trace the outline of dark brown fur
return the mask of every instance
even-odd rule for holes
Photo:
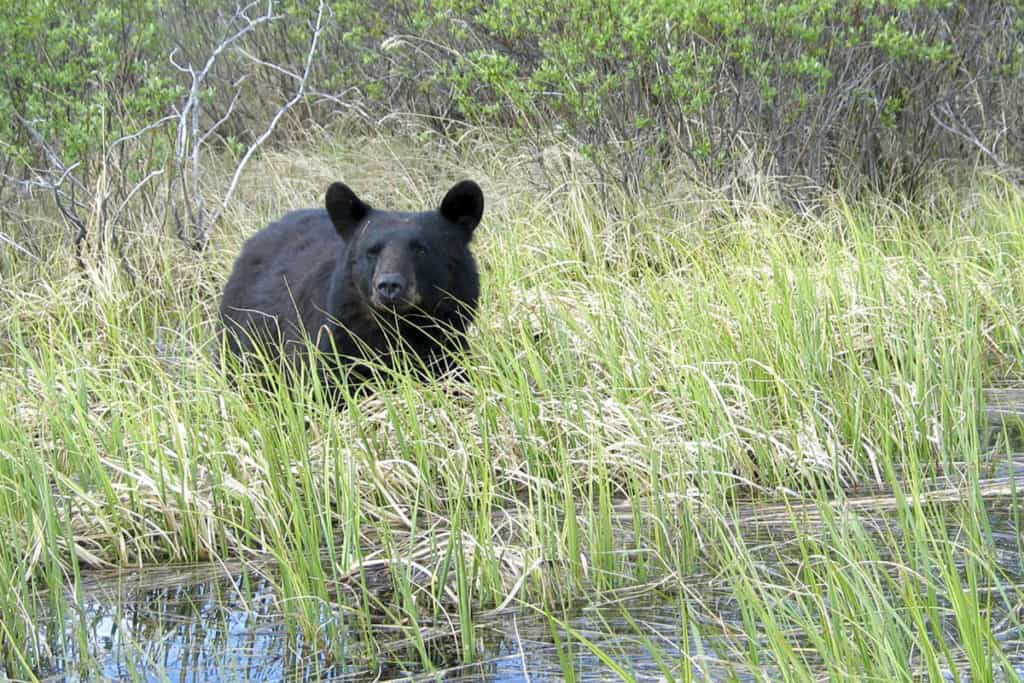
[[[243,247],[223,292],[220,313],[227,334],[226,345],[231,353],[249,359],[259,351],[262,356],[293,370],[309,366],[308,341],[323,353],[327,368],[344,370],[347,377],[366,378],[368,360],[393,366],[399,353],[411,354],[411,365],[442,373],[453,366],[452,354],[465,347],[465,330],[474,317],[479,294],[479,276],[469,243],[483,211],[483,196],[476,184],[465,180],[450,190],[439,210],[416,213],[377,211],[362,202],[346,187],[337,182],[327,191],[326,208],[294,211],[253,236]]]

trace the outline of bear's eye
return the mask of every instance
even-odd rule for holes
[[[427,248],[423,243],[419,242],[413,242],[410,246],[415,254],[421,256],[427,254]]]
[[[381,250],[381,245],[374,245],[367,249],[366,253],[369,258],[375,259],[380,254]]]

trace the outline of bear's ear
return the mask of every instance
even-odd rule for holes
[[[335,182],[328,188],[325,198],[325,206],[331,220],[337,231],[344,239],[348,239],[359,224],[366,216],[369,211],[370,207],[359,199],[351,189],[343,183]]]
[[[484,206],[484,200],[481,188],[471,180],[463,180],[451,188],[445,196],[440,207],[440,212],[444,218],[462,227],[466,232],[468,238],[479,223],[482,217]]]

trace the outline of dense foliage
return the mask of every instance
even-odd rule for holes
[[[692,179],[720,186],[748,183],[762,174],[784,179],[793,197],[800,186],[912,191],[937,160],[983,161],[1007,173],[1024,159],[1024,4],[1019,0],[953,2],[949,0],[810,0],[758,3],[735,0],[493,0],[338,0],[331,3],[303,104],[291,118],[293,130],[312,118],[324,123],[339,114],[376,126],[385,121],[425,122],[451,135],[465,124],[504,125],[536,132],[555,130],[632,187],[676,160]],[[0,154],[12,175],[27,178],[26,164],[46,159],[40,136],[70,164],[85,159],[108,141],[171,112],[191,83],[179,66],[200,67],[250,17],[266,13],[275,16],[218,55],[201,90],[206,122],[229,115],[217,137],[240,150],[258,136],[279,105],[294,94],[309,44],[315,5],[289,0],[231,8],[213,0],[103,0],[87,8],[39,0],[0,7],[0,49],[6,65],[0,77]]]
[[[922,169],[939,158],[974,159],[982,145],[992,153],[988,159],[1002,165],[1024,159],[1021,113],[1024,109],[1024,19],[1021,2],[952,2],[948,0],[803,0],[799,2],[748,3],[742,0],[639,0],[473,1],[441,0],[397,13],[401,20],[387,23],[391,6],[379,8],[375,21],[364,22],[362,55],[372,64],[386,62],[386,68],[352,78],[354,84],[377,77],[393,83],[395,61],[420,85],[416,96],[390,106],[479,122],[560,126],[597,154],[613,156],[635,180],[657,163],[682,150],[699,180],[720,184],[756,170],[786,177],[803,176],[819,186],[867,181],[877,189],[908,189],[920,180]],[[374,51],[371,38],[382,39],[391,34],[413,34],[387,42],[399,56]],[[351,14],[346,23],[359,25],[358,14]]]
[[[23,121],[28,122],[45,141],[54,144],[68,160],[75,161],[94,153],[103,143],[147,124],[153,113],[168,109],[179,93],[164,53],[168,43],[160,27],[161,14],[156,0],[133,0],[129,2],[61,3],[44,0],[17,3],[8,1],[0,3],[0,53],[4,63],[0,75],[0,153],[25,163],[39,154]]]

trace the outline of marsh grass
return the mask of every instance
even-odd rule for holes
[[[0,625],[8,676],[33,677],[78,634],[47,628],[74,606],[78,577],[98,567],[130,567],[204,561],[272,562],[279,605],[292,633],[328,663],[348,658],[372,670],[400,651],[427,671],[480,660],[479,626],[517,607],[544,614],[566,676],[583,649],[624,679],[633,675],[614,647],[566,622],[567,611],[653,585],[679,607],[682,646],[669,646],[631,622],[664,677],[705,677],[716,658],[729,676],[789,680],[847,677],[899,680],[969,674],[975,681],[1017,677],[1023,662],[1020,628],[1021,566],[1008,566],[990,532],[984,475],[1001,455],[986,444],[985,387],[1024,379],[1018,321],[1024,313],[1024,198],[994,178],[978,178],[962,189],[937,184],[925,203],[831,199],[816,216],[794,216],[762,202],[727,200],[667,179],[645,197],[624,197],[581,172],[545,170],[533,157],[480,131],[454,146],[392,138],[311,144],[299,154],[266,155],[231,208],[208,253],[195,255],[143,222],[127,233],[133,277],[100,254],[80,273],[58,223],[40,218],[30,241],[43,260],[3,253],[0,300]],[[328,183],[340,178],[377,205],[420,210],[461,177],[475,177],[484,187],[488,207],[476,243],[485,289],[463,381],[420,384],[402,372],[370,397],[349,397],[341,413],[328,404],[316,379],[289,387],[255,376],[230,384],[214,352],[218,290],[244,237],[287,209],[317,205]],[[887,506],[856,503],[868,488],[887,492]],[[687,585],[703,576],[713,601]],[[364,634],[359,648],[343,637],[352,628]],[[1018,498],[1010,476],[1010,506],[1019,519]]]

